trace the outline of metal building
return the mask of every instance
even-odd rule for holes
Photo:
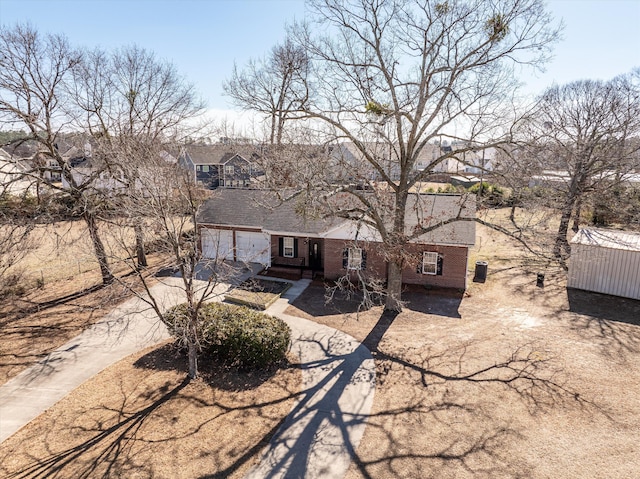
[[[635,299],[640,299],[640,233],[590,228],[580,230],[571,241],[571,255],[569,267],[567,287]]]

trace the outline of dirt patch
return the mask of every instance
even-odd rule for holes
[[[340,297],[326,305],[323,283],[314,283],[285,313],[306,317],[344,331],[364,342],[376,358],[377,386],[372,415],[347,478],[548,478],[552,477],[635,478],[640,467],[637,445],[640,441],[640,397],[631,391],[640,391],[640,302],[565,289],[565,273],[547,262],[522,253],[521,247],[479,226],[480,240],[473,257],[490,262],[486,283],[471,283],[464,296],[417,290],[405,292],[407,307],[398,315],[383,314],[381,306],[358,313],[356,301]],[[545,287],[536,287],[536,273],[545,272]]]
[[[275,302],[290,287],[292,283],[280,281],[273,281],[257,278],[249,278],[225,295],[225,301],[261,310],[265,310]]]
[[[88,477],[115,478],[127,477],[148,478],[234,478],[243,476],[292,407],[300,388],[300,369],[295,365],[262,373],[245,373],[225,369],[203,359],[200,364],[203,378],[192,382],[185,381],[186,361],[168,345],[152,348],[127,358],[88,381],[6,441],[0,445],[0,472],[2,477],[50,477],[55,478]]]

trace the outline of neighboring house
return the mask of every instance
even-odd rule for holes
[[[580,230],[571,241],[571,255],[568,272],[567,287],[635,299],[640,299],[640,233],[634,232],[589,228]]]
[[[33,179],[28,176],[29,167],[21,160],[14,158],[4,150],[0,148],[0,194],[22,195],[28,192],[35,193],[35,187]]]
[[[10,155],[13,159],[21,162],[26,170],[40,177],[44,182],[51,183],[56,183],[61,181],[61,168],[57,161],[45,152],[40,149],[41,145],[32,140],[28,140],[21,142],[17,142],[14,144],[3,147],[3,150]]]
[[[465,174],[479,174],[483,171],[492,171],[494,160],[496,153],[495,148],[480,149],[476,151],[467,151],[456,153],[456,149],[468,147],[466,143],[456,142],[450,145],[444,142],[443,144],[433,143],[426,144],[419,153],[414,166],[414,170],[419,171],[429,170],[434,173]],[[400,175],[400,170],[396,155],[396,146],[385,142],[371,142],[366,144],[368,149],[378,160],[382,167],[392,180],[397,180]],[[357,166],[357,171],[362,172],[370,171],[367,175],[374,179],[378,179],[379,175],[364,158],[353,143],[346,142],[342,144],[342,148],[350,152],[353,158],[352,163]],[[439,159],[445,155],[452,155],[445,158]]]
[[[99,160],[92,155],[90,146],[86,144],[82,152],[76,149],[71,149],[66,152],[65,161],[69,166],[71,175],[77,185],[84,185],[90,183],[93,189],[103,191],[117,192],[129,187],[123,171],[116,165],[107,166],[104,161]],[[150,179],[157,175],[156,167],[145,167],[140,164],[135,170],[138,177],[135,181],[135,188],[141,188],[145,177]],[[170,152],[162,150],[159,154],[160,158],[170,164],[176,164],[177,160]],[[69,188],[69,182],[66,177],[62,177],[61,181],[64,188]]]
[[[91,188],[101,191],[109,191],[114,192],[124,189],[126,185],[124,178],[121,172],[113,172],[106,169],[102,163],[86,157],[79,157],[68,160],[71,174],[77,186],[91,183]],[[70,187],[69,181],[63,176],[61,180],[62,187],[66,189]]]
[[[259,190],[218,190],[215,195],[204,203],[197,216],[197,230],[200,237],[202,254],[206,258],[261,263],[266,266],[291,266],[322,273],[326,279],[334,280],[347,274],[354,276],[359,271],[367,275],[384,279],[386,275],[386,262],[381,252],[380,234],[372,228],[358,225],[352,221],[333,217],[325,219],[306,218],[299,212],[304,210],[297,197],[284,201],[279,201],[275,194]],[[423,235],[409,245],[407,251],[414,259],[407,264],[403,271],[403,282],[407,284],[420,284],[456,288],[466,288],[469,249],[475,242],[475,197],[471,195],[412,195],[407,208],[407,231],[414,231],[418,224],[425,226],[440,224],[450,219],[461,218]]]
[[[253,178],[260,174],[254,163],[258,156],[258,149],[249,145],[217,144],[215,145],[191,145],[183,148],[178,158],[178,163],[193,174],[194,181],[210,189],[215,189],[220,187],[229,188],[243,188],[250,187]]]

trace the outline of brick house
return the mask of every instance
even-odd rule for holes
[[[355,277],[357,273],[382,279],[386,278],[387,264],[383,254],[378,231],[341,218],[306,218],[299,212],[304,210],[297,197],[282,201],[275,194],[260,190],[218,190],[212,199],[207,200],[198,213],[197,226],[202,254],[205,258],[262,263],[266,268],[287,267],[322,274],[326,279],[333,280],[348,274]],[[403,271],[403,283],[418,284],[452,288],[466,288],[469,250],[475,241],[475,196],[429,194],[412,196],[408,206],[407,227],[413,229],[419,224],[425,227],[437,224],[442,225],[412,241],[405,250],[408,258]]]

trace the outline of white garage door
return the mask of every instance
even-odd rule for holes
[[[202,238],[202,253],[205,258],[214,259],[222,259],[233,260],[233,232],[229,230],[224,230],[204,228],[201,230]]]
[[[270,239],[269,235],[261,232],[252,232],[236,231],[236,245],[237,261],[261,263],[265,265],[270,265],[271,253]]]

